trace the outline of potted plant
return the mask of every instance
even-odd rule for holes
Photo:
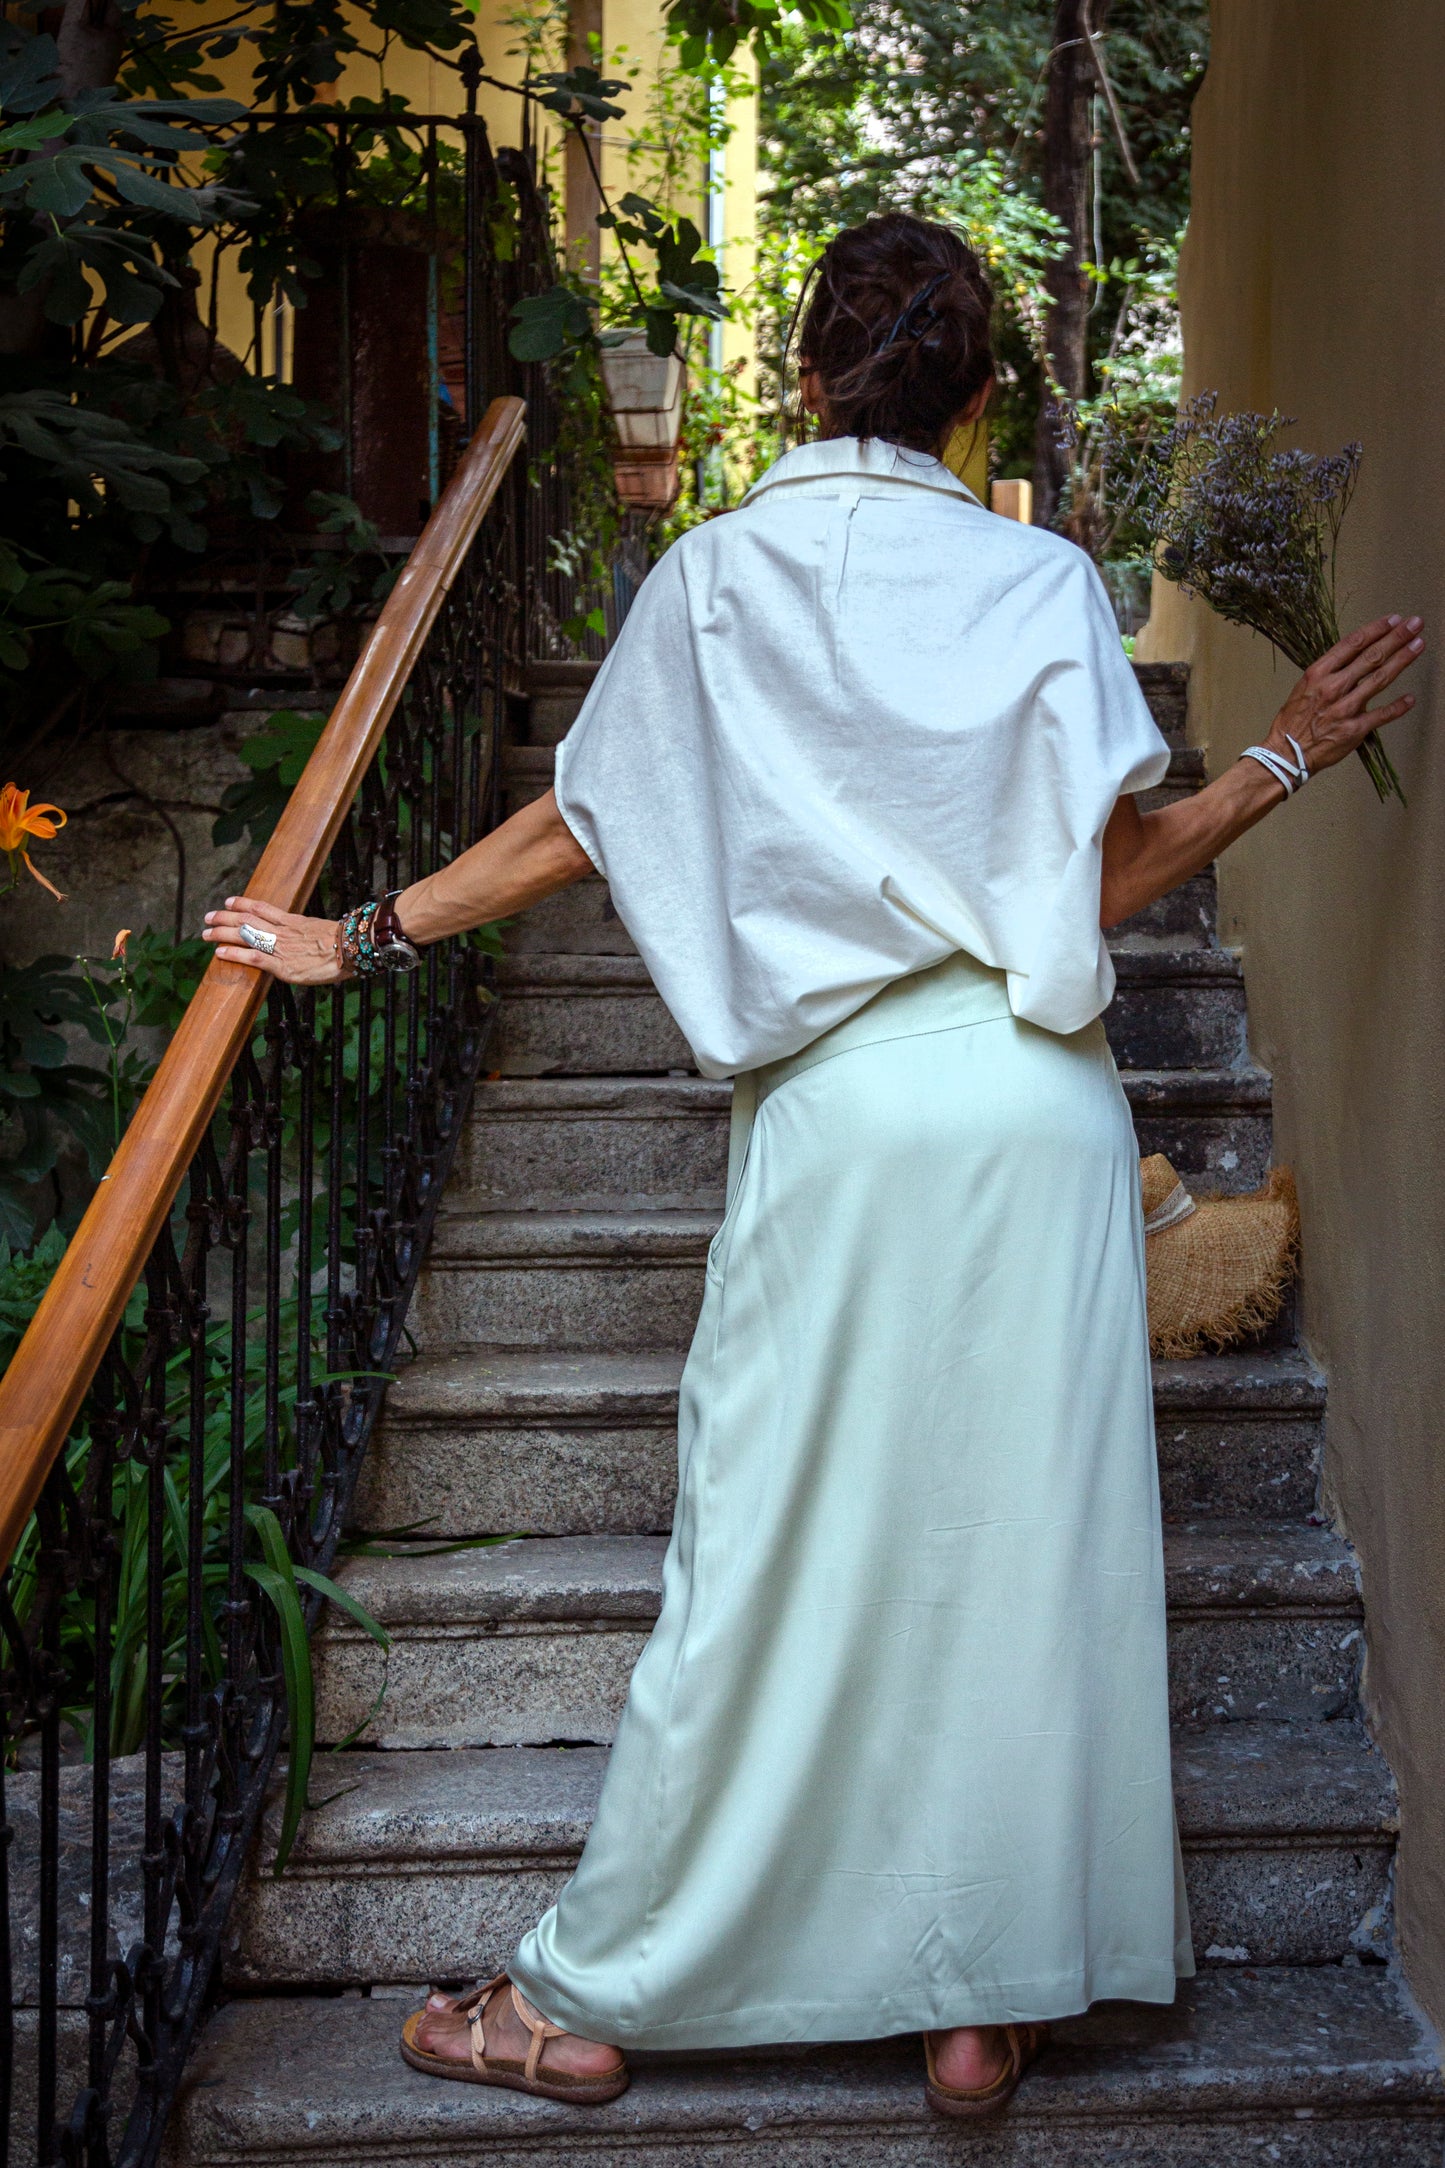
[[[687,370],[675,348],[661,355],[649,348],[647,330],[639,329],[603,334],[600,362],[603,385],[616,430],[613,464],[618,497],[630,508],[652,512],[665,512],[676,496],[679,479],[679,453]]]

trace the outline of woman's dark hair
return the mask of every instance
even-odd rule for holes
[[[994,369],[990,340],[991,290],[979,260],[955,230],[908,214],[891,212],[835,234],[815,268],[816,282],[802,324],[798,347],[801,367],[816,372],[826,408],[824,423],[828,435],[872,438],[932,453],[940,449],[947,426],[990,380]]]

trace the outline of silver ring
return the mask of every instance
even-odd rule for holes
[[[245,945],[266,955],[274,955],[278,940],[274,933],[256,928],[247,923],[242,923],[239,929],[239,938]]]

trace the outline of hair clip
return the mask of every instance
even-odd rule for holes
[[[933,277],[905,306],[895,321],[880,349],[890,347],[903,334],[914,336],[929,328],[937,319],[937,311],[929,310],[926,317],[920,315],[937,289],[952,275],[948,270]]]

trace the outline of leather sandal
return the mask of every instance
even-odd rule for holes
[[[483,1982],[453,2003],[453,2012],[466,2016],[470,2031],[470,2061],[464,2062],[440,2056],[420,2046],[415,2036],[426,2009],[411,2013],[402,2027],[401,2055],[410,2066],[429,2075],[464,2082],[502,2086],[547,2099],[578,2105],[611,2101],[627,2089],[631,2077],[624,2059],[614,2069],[592,2076],[546,2072],[542,2063],[549,2041],[566,2036],[567,2029],[543,2019],[504,1972]],[[512,2006],[531,2036],[525,2062],[488,2053],[483,2023],[493,1994],[510,1988]]]
[[[926,2094],[929,2105],[941,2114],[959,2119],[988,2116],[1000,2112],[1014,2096],[1023,2076],[1047,2042],[1049,2027],[1045,2024],[1007,2024],[1003,2027],[1008,2054],[1004,2068],[990,2084],[975,2088],[960,2088],[944,2084],[937,2076],[937,2034],[929,2031],[924,2036],[927,2071]]]

